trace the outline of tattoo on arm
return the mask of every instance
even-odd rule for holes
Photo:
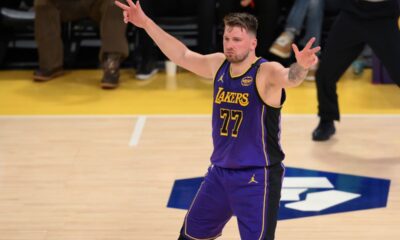
[[[305,78],[308,72],[308,69],[306,69],[301,66],[297,63],[294,63],[290,66],[288,76],[289,81],[295,84],[302,82]]]

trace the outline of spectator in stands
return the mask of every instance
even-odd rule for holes
[[[100,32],[102,44],[99,56],[104,70],[101,86],[105,89],[112,89],[117,87],[119,82],[119,67],[122,60],[128,56],[128,45],[126,37],[126,25],[121,21],[122,17],[120,11],[114,4],[114,0],[35,0],[34,5],[36,14],[35,25],[35,38],[38,46],[39,62],[39,69],[35,71],[33,77],[35,81],[47,81],[63,74],[63,49],[61,35],[61,22],[67,21],[71,21],[89,17],[97,21],[100,26]]]
[[[399,15],[399,5],[397,0],[344,0],[342,9],[332,28],[327,41],[327,45],[322,54],[319,68],[316,77],[318,101],[318,113],[320,118],[320,122],[312,134],[313,141],[324,141],[329,139],[335,132],[334,120],[340,120],[338,100],[336,89],[336,83],[345,71],[361,52],[366,44],[368,44],[387,69],[392,79],[400,86],[400,70],[399,66],[400,54],[400,34],[399,27],[397,23]]]
[[[314,37],[317,39],[314,43],[315,46],[319,46],[321,39],[321,32],[323,17],[324,4],[324,0],[295,0],[288,17],[286,23],[285,29],[283,33],[276,39],[270,50],[274,54],[282,58],[289,58],[291,54],[291,44],[295,41],[296,36],[299,36],[304,26],[305,30],[305,34],[303,38],[299,41],[299,45],[304,46],[310,38]]]
[[[295,0],[287,19],[285,28],[283,33],[275,40],[270,49],[270,52],[282,58],[289,58],[291,55],[291,46],[297,36],[299,36],[304,26],[305,29],[305,34],[299,42],[299,46],[305,46],[309,38],[315,37],[316,39],[313,45],[316,46],[320,46],[324,7],[324,0]],[[317,66],[316,64],[312,70],[311,68],[305,80],[315,80],[315,73]]]
[[[150,18],[155,19],[156,23],[158,17],[168,17],[175,16],[173,17],[188,16],[197,16],[199,26],[198,43],[199,47],[198,51],[203,54],[214,52],[215,35],[213,34],[215,26],[216,18],[215,10],[216,4],[216,0],[196,0],[198,1],[190,0],[146,0],[140,2],[143,9]],[[136,78],[140,80],[146,80],[153,76],[158,70],[156,64],[157,56],[156,47],[151,39],[143,29],[139,29],[139,54],[141,58],[136,69]]]

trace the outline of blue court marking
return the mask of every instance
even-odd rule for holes
[[[279,220],[291,219],[305,217],[345,212],[362,210],[386,207],[388,199],[390,184],[390,180],[360,176],[319,171],[288,167],[286,170],[284,184],[282,191],[282,196],[279,213]],[[188,179],[179,179],[175,181],[167,206],[168,208],[188,209],[204,177],[197,177]]]

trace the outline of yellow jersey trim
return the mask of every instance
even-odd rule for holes
[[[233,76],[232,71],[231,73],[232,69],[231,71],[231,65],[229,65],[229,74],[230,78],[237,78],[242,76],[246,73],[251,69],[252,66],[253,68],[253,64],[257,62],[261,57],[257,57],[255,61],[249,66],[247,70],[240,74],[236,76]]]

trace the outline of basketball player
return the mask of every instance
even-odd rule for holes
[[[262,239],[273,240],[277,221],[280,195],[284,170],[282,163],[284,155],[280,145],[280,129],[281,107],[285,99],[285,88],[298,86],[305,77],[309,68],[318,62],[315,54],[320,48],[310,48],[315,39],[311,39],[301,52],[294,44],[293,49],[298,62],[285,69],[281,64],[256,57],[255,52],[257,44],[256,34],[257,30],[257,21],[254,16],[243,13],[233,13],[224,18],[225,29],[223,39],[224,53],[201,55],[190,50],[183,44],[164,31],[145,15],[139,2],[135,4],[128,0],[128,6],[116,1],[119,7],[123,9],[124,20],[144,29],[160,48],[166,56],[180,66],[206,78],[214,79],[214,97],[212,121],[214,150],[211,157],[211,165],[203,182],[184,220],[179,239],[214,239],[220,236],[223,228],[233,214],[237,216],[241,239],[249,240]]]

